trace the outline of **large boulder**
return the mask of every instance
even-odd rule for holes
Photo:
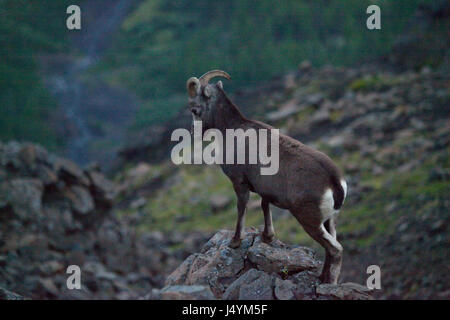
[[[19,218],[24,219],[28,218],[32,215],[40,215],[42,207],[43,185],[41,181],[37,179],[25,178],[18,178],[0,183],[0,211],[2,209],[11,208],[13,211]]]
[[[80,186],[71,186],[65,190],[64,195],[69,201],[71,207],[74,213],[82,215],[88,214],[92,212],[95,208],[94,200],[93,200],[91,195],[87,189]]]
[[[295,273],[306,270],[317,270],[320,266],[320,262],[315,258],[315,254],[313,250],[305,247],[290,247],[277,240],[273,241],[270,245],[262,242],[260,237],[256,237],[253,244],[248,251],[248,259],[260,270],[270,273],[272,272],[285,275]]]
[[[116,194],[117,186],[109,180],[96,168],[83,169],[71,161],[48,152],[42,147],[29,143],[20,143],[14,141],[0,145],[0,217],[11,217],[10,213],[22,220],[32,220],[36,216],[46,216],[49,223],[52,217],[56,217],[55,225],[59,225],[61,217],[68,212],[70,216],[87,226],[93,225],[93,221],[102,220],[114,201]]]
[[[71,161],[67,159],[62,158],[58,158],[53,165],[54,170],[58,173],[61,178],[70,183],[78,183],[84,186],[89,186],[89,180],[88,178],[80,167]]]
[[[320,299],[370,299],[370,290],[356,284],[345,284],[333,285],[321,284],[317,277],[322,263],[316,258],[313,250],[308,248],[296,246],[289,246],[276,239],[270,244],[262,243],[259,231],[254,228],[246,228],[246,234],[239,248],[233,249],[228,246],[233,235],[233,231],[223,230],[219,231],[205,244],[200,253],[195,253],[188,257],[166,280],[165,287],[162,291],[174,286],[208,286],[216,298],[221,299],[263,300]]]
[[[98,203],[108,206],[112,205],[113,202],[117,194],[117,186],[97,170],[91,169],[86,172],[90,181],[91,188],[91,193]]]
[[[262,271],[255,269],[250,269],[235,280],[226,290],[222,298],[225,300],[272,300],[274,296],[273,295],[273,278],[268,274]]]
[[[316,293],[319,297],[323,297],[338,300],[367,300],[371,298],[371,289],[370,289],[359,284],[348,282],[349,283],[338,284],[340,285],[328,284],[320,284],[316,289]]]

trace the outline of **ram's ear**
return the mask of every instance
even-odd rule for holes
[[[208,84],[206,87],[205,85],[203,92],[205,97],[210,98],[212,93],[211,90],[211,89]]]
[[[223,89],[223,85],[222,81],[218,81],[216,84],[218,88]]]

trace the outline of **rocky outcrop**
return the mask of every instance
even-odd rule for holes
[[[11,142],[7,144],[0,144],[0,210],[9,210],[13,214],[24,219],[32,219],[36,216],[43,215],[51,207],[70,211],[73,218],[86,227],[99,220],[108,210],[112,205],[116,189],[115,185],[108,180],[94,167],[83,170],[74,163],[66,159],[60,158],[48,152],[42,147],[28,143],[21,144],[16,142]]]
[[[317,277],[321,267],[321,262],[316,258],[313,250],[305,247],[292,247],[284,244],[277,239],[270,244],[262,243],[260,236],[260,232],[254,228],[248,228],[240,248],[231,250],[228,246],[234,232],[225,230],[219,231],[205,244],[200,253],[195,253],[190,256],[168,277],[162,290],[153,292],[153,298],[169,299],[188,298],[196,299],[196,295],[192,295],[188,292],[204,292],[210,289],[213,295],[209,298],[229,300],[260,300],[327,299],[357,299],[365,300],[371,298],[370,289],[354,283],[346,283],[337,285],[321,284]],[[206,293],[202,298],[207,298]]]
[[[70,161],[49,153],[42,147],[28,143],[12,142],[0,145],[0,299],[19,299],[22,295],[34,299],[131,299],[140,297],[154,288],[162,287],[167,273],[174,269],[189,253],[197,250],[206,239],[203,233],[193,233],[187,236],[176,232],[165,234],[158,232],[147,232],[137,233],[126,217],[118,218],[110,209],[115,202],[117,186],[94,167],[83,169]],[[70,264],[81,267],[82,290],[68,290],[66,283],[68,276],[66,270]],[[177,296],[189,294],[200,297],[207,293],[188,291]],[[174,297],[174,289],[162,293],[163,297]]]

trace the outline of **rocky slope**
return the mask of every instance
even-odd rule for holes
[[[140,297],[154,288],[163,286],[166,274],[172,270],[189,254],[198,248],[206,239],[204,234],[193,234],[186,236],[179,233],[163,234],[159,232],[136,233],[125,219],[118,219],[110,212],[118,187],[95,168],[82,169],[73,163],[48,152],[39,146],[26,143],[12,142],[0,145],[0,298],[17,299],[20,295],[35,299],[127,299]],[[82,272],[82,290],[68,290],[66,284],[67,277],[66,270],[69,265],[79,265]]]

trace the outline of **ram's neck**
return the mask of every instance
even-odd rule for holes
[[[240,111],[222,91],[222,93],[217,101],[214,123],[215,121],[215,127],[224,133],[225,133],[226,129],[234,129],[239,127],[248,120],[245,117]]]

